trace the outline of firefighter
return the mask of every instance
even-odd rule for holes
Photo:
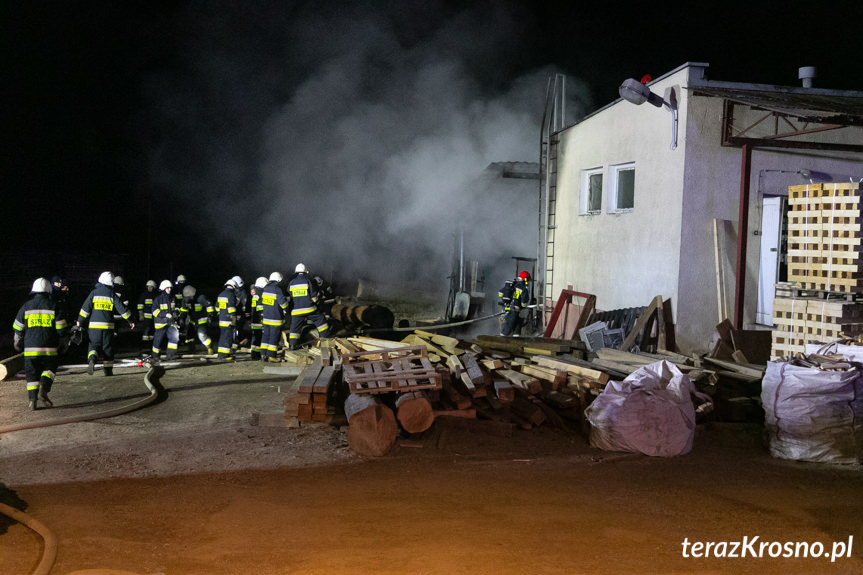
[[[113,280],[114,284],[114,292],[125,307],[131,311],[131,309],[124,280],[122,276],[116,275]],[[115,326],[117,326],[122,318],[115,310],[114,317]],[[115,336],[117,335],[117,331],[115,327]]]
[[[13,323],[13,346],[18,352],[23,351],[29,409],[37,410],[37,400],[41,399],[46,407],[54,406],[48,396],[56,373],[58,349],[62,351],[69,344],[66,335],[67,325],[64,319],[56,315],[56,301],[51,297],[52,287],[46,278],[39,278],[34,281],[30,294],[31,298],[21,306]]]
[[[152,312],[155,332],[152,349],[152,362],[157,365],[165,342],[167,340],[166,356],[168,360],[174,359],[177,353],[179,337],[179,331],[177,325],[177,310],[175,302],[175,298],[172,294],[173,286],[170,280],[165,279],[159,285],[160,293],[154,298]]]
[[[279,284],[283,279],[282,273],[274,272],[269,277],[269,281],[263,289],[262,295],[263,315],[262,319],[263,327],[262,350],[262,359],[267,361],[276,362],[279,339],[281,335],[288,304],[288,299]]]
[[[531,275],[526,271],[521,271],[516,279],[506,283],[511,285],[511,292],[506,284],[499,294],[504,305],[505,314],[503,327],[500,335],[519,337],[524,322],[520,312],[530,304],[530,297],[527,282]]]
[[[68,316],[68,306],[69,286],[67,280],[58,275],[51,277],[51,283],[52,287],[51,296],[55,303],[55,313],[57,318],[61,318],[68,322],[72,319]]]
[[[304,264],[300,263],[295,267],[295,277],[289,282],[289,288],[292,305],[291,313],[290,344],[291,349],[296,349],[299,344],[302,327],[309,321],[317,327],[319,337],[323,338],[327,337],[329,330],[326,318],[319,310],[317,306],[319,297],[313,281],[312,281]]]
[[[183,289],[183,301],[181,312],[187,315],[190,326],[194,326],[199,341],[205,346],[207,355],[212,355],[213,351],[212,346],[212,341],[208,334],[207,330],[209,317],[214,311],[214,307],[208,298],[203,294],[197,294],[196,287],[187,284]]]
[[[105,376],[113,376],[113,367],[114,353],[113,346],[114,324],[114,310],[118,311],[121,317],[129,323],[130,329],[134,329],[134,323],[131,318],[131,313],[119,299],[114,291],[113,281],[114,277],[111,272],[105,271],[99,277],[98,282],[83,303],[76,325],[80,326],[87,321],[89,342],[88,349],[88,366],[87,371],[90,376],[94,373],[97,357],[102,354]]]
[[[218,358],[227,361],[231,361],[234,359],[232,355],[234,346],[237,327],[237,301],[235,293],[237,286],[236,280],[232,278],[226,282],[223,290],[219,295],[217,299],[217,306],[219,321],[220,336],[218,346]]]
[[[250,341],[250,354],[252,360],[262,359],[263,313],[264,308],[262,299],[263,291],[267,284],[267,278],[262,277],[258,277],[252,287],[250,287],[251,300],[250,313],[250,328],[251,332]]]
[[[137,305],[138,317],[139,322],[142,326],[142,343],[145,349],[150,349],[154,336],[154,326],[152,310],[153,302],[154,298],[157,294],[156,289],[156,284],[154,280],[150,280],[146,282],[145,291],[139,297]]]
[[[318,293],[319,300],[318,303],[318,309],[327,316],[329,316],[332,308],[336,301],[335,291],[332,284],[327,283],[322,277],[315,275],[312,280]]]
[[[178,307],[182,304],[183,296],[183,290],[187,283],[186,277],[182,274],[179,274],[176,279],[174,283],[174,287],[172,293],[174,294],[176,307]]]

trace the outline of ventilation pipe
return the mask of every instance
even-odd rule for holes
[[[800,67],[798,71],[798,79],[802,80],[802,86],[805,88],[813,88],[813,80],[817,75],[817,68],[812,66],[807,66],[805,67]]]

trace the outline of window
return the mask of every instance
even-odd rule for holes
[[[635,163],[629,163],[610,167],[609,211],[610,212],[626,212],[634,209]]]
[[[601,213],[602,205],[602,199],[603,177],[602,168],[581,171],[582,175],[579,214],[596,214]]]

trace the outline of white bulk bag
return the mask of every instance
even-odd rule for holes
[[[591,425],[590,444],[601,449],[616,451],[640,452],[648,455],[668,457],[686,453],[692,449],[695,425],[695,410],[690,395],[694,394],[708,401],[710,397],[696,392],[690,379],[671,363],[663,360],[638,369],[621,382],[610,381],[602,392],[584,412]]]
[[[814,368],[797,366],[784,362],[769,362],[762,383],[762,402],[765,412],[765,423],[771,455],[778,458],[816,462],[839,463],[856,463],[861,461],[863,438],[863,379],[859,370],[841,371],[824,371]]]

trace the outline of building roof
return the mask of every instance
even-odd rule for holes
[[[690,83],[687,87],[695,95],[722,98],[757,109],[768,111],[796,118],[806,122],[847,126],[863,126],[863,92],[853,91],[826,90],[822,89],[709,81],[703,80]]]

